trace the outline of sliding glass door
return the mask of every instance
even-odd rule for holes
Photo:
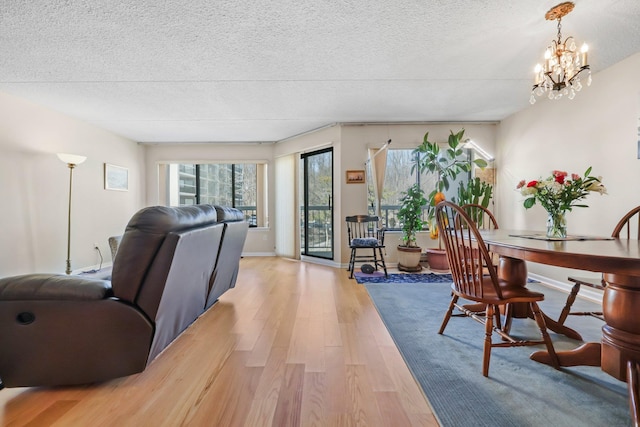
[[[333,158],[332,147],[314,152],[306,153],[301,156],[302,165],[301,170],[302,175],[301,198],[301,255],[332,259],[334,255],[333,230]]]

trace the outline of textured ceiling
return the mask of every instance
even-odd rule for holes
[[[543,19],[546,11],[560,1],[503,0],[445,1],[413,0],[252,0],[132,1],[108,0],[4,0],[0,12],[0,90],[71,115],[139,142],[158,142],[276,141],[337,122],[448,121],[497,121],[528,106],[534,64],[540,61],[544,49],[556,36],[556,22]],[[573,35],[579,44],[589,42],[591,67],[594,73],[640,51],[640,0],[577,0],[575,10],[562,21],[563,37]]]

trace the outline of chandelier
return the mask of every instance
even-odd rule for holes
[[[551,45],[545,51],[543,64],[537,64],[535,68],[535,79],[530,100],[531,105],[536,102],[536,96],[544,96],[546,93],[549,99],[558,99],[565,96],[572,100],[583,87],[580,77],[581,73],[586,70],[588,75],[586,83],[588,87],[591,83],[591,72],[587,60],[588,45],[583,44],[579,52],[572,36],[562,41],[561,26],[561,19],[573,10],[574,2],[565,2],[552,7],[545,15],[546,20],[557,20],[557,40],[553,40]]]

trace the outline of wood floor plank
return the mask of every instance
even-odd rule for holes
[[[308,427],[321,427],[326,425],[326,418],[325,414],[326,408],[325,400],[327,393],[327,375],[323,372],[305,372],[302,398],[301,421],[301,426]]]
[[[300,425],[302,405],[302,395],[304,383],[304,364],[287,364],[285,371],[282,387],[278,397],[278,401],[273,419],[273,425],[285,427],[295,427]]]
[[[427,402],[378,315],[364,287],[348,277],[347,270],[273,257],[242,258],[236,287],[223,295],[217,303],[184,332],[140,374],[92,385],[73,387],[0,389],[0,426],[88,426],[111,427],[182,426],[355,426],[437,426],[436,421]]]

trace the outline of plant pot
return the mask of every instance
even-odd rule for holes
[[[449,266],[446,252],[444,249],[432,248],[426,249],[428,262],[430,270],[437,272],[449,272]]]
[[[423,270],[420,262],[422,251],[421,247],[412,247],[397,245],[398,257],[398,268],[400,271],[413,272],[417,272]]]

